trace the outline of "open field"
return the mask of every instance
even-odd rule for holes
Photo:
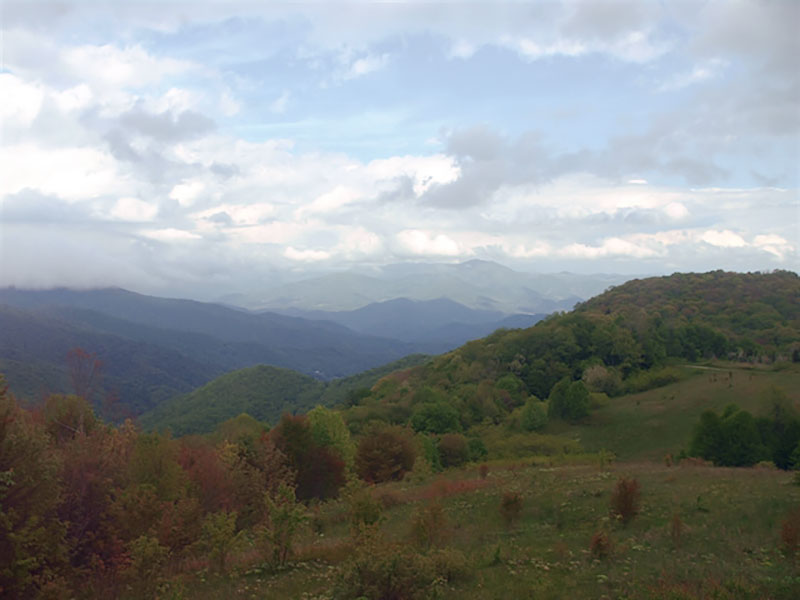
[[[740,365],[717,365],[708,368],[682,367],[688,374],[686,379],[670,385],[635,394],[609,399],[606,406],[592,412],[588,426],[552,425],[548,432],[564,434],[577,439],[589,451],[607,450],[615,453],[620,460],[637,459],[661,460],[668,453],[676,455],[683,449],[687,449],[693,430],[702,412],[708,409],[720,412],[731,403],[758,416],[768,409],[766,399],[773,388],[781,389],[793,403],[796,409],[800,409],[800,367],[793,365],[778,371],[755,368],[745,368]]]
[[[443,508],[442,546],[463,554],[463,567],[451,581],[440,580],[413,597],[501,599],[511,598],[796,598],[800,590],[800,562],[781,552],[781,524],[791,510],[800,509],[800,486],[792,485],[792,473],[763,469],[729,469],[700,466],[668,466],[647,462],[632,462],[602,466],[598,463],[555,467],[515,466],[500,469],[489,466],[488,476],[482,480],[474,468],[446,474],[420,484],[394,483],[373,488],[374,494],[390,501],[375,544],[409,543],[409,528],[416,510],[438,501]],[[181,587],[188,598],[332,598],[339,573],[355,548],[347,524],[347,507],[344,500],[323,505],[315,519],[317,532],[307,531],[297,547],[298,553],[288,569],[274,574],[258,568],[246,551],[240,557],[239,572],[230,578],[187,577]],[[641,512],[625,527],[609,513],[609,497],[619,477],[636,478],[641,486]],[[504,492],[520,492],[523,506],[518,518],[506,526],[498,509]],[[610,541],[607,557],[594,556],[590,548],[593,535],[605,531]]]

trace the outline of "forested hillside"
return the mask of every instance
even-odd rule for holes
[[[567,382],[574,382],[572,393],[582,415],[588,410],[589,392],[610,396],[647,389],[676,380],[680,375],[669,366],[672,362],[716,358],[749,361],[771,361],[779,357],[800,360],[800,278],[792,272],[754,273],[746,274],[716,272],[701,274],[682,274],[629,282],[600,295],[569,313],[554,315],[528,329],[497,332],[484,339],[470,342],[453,352],[437,357],[426,365],[385,377],[359,407],[351,409],[349,418],[365,422],[376,417],[403,424],[423,407],[447,406],[455,410],[463,427],[489,420],[498,423],[533,397],[538,401],[550,398],[558,382],[566,382],[557,390],[560,398]]]

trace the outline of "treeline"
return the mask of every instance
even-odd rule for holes
[[[781,469],[800,469],[800,418],[783,392],[774,388],[768,401],[769,415],[756,417],[734,405],[728,405],[720,415],[711,410],[704,412],[695,428],[688,454],[713,462],[716,466],[751,466],[766,460]]]
[[[429,472],[485,455],[485,449],[459,434],[439,437],[415,433],[412,429],[373,423],[354,441],[340,414],[319,406],[303,416],[285,415],[273,429],[245,414],[221,424],[212,435],[175,438],[165,434],[140,432],[130,421],[116,427],[99,421],[86,401],[77,396],[51,396],[37,409],[24,409],[4,388],[0,394],[0,596],[7,598],[63,597],[114,597],[126,586],[147,585],[148,565],[197,559],[222,569],[235,539],[262,552],[265,562],[285,560],[292,519],[306,513],[302,505],[337,497],[348,480],[360,479],[372,483],[401,479],[410,471]]]

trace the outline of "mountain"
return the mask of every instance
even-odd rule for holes
[[[139,422],[144,429],[169,429],[176,435],[210,432],[220,423],[244,413],[263,421],[275,424],[283,413],[303,413],[318,405],[331,406],[345,401],[349,394],[358,390],[368,389],[382,377],[397,370],[409,368],[425,362],[430,358],[424,355],[411,355],[400,360],[350,377],[324,382],[290,370],[263,365],[241,369],[221,376],[188,394],[167,401],[140,417]]]
[[[425,301],[399,298],[375,303],[350,311],[309,311],[293,308],[278,312],[308,319],[329,321],[340,324],[360,333],[401,340],[410,343],[426,343],[442,352],[450,350],[472,339],[483,337],[501,327],[523,328],[531,326],[547,315],[543,314],[530,315],[526,314],[508,315],[501,312],[473,309],[445,298]]]
[[[371,304],[401,298],[420,301],[428,301],[446,298],[473,309],[500,312],[507,314],[519,313],[532,314],[571,309],[578,301],[592,296],[629,278],[621,275],[534,274],[519,272],[490,261],[472,260],[459,264],[421,263],[391,265],[364,271],[352,271],[326,274],[298,281],[289,282],[264,292],[259,297],[247,296],[246,306],[264,309],[284,309],[292,307],[304,310],[349,311]],[[244,302],[246,297],[238,296],[238,302]]]
[[[38,397],[42,391],[70,391],[65,365],[66,355],[71,348],[80,347],[96,355],[103,362],[106,388],[118,392],[122,404],[135,413],[149,408],[171,396],[189,391],[228,370],[260,364],[290,368],[319,379],[330,379],[354,374],[416,352],[429,350],[430,345],[408,343],[359,334],[335,323],[309,320],[270,313],[258,314],[200,302],[151,297],[119,289],[30,291],[11,288],[0,290],[0,326],[3,332],[0,342],[0,365],[6,371],[11,391],[23,396]]]
[[[527,329],[498,331],[483,339],[472,341],[452,352],[433,358],[429,363],[406,372],[391,374],[378,383],[358,408],[357,419],[364,422],[393,413],[398,423],[407,421],[417,405],[445,402],[454,407],[463,427],[490,421],[499,422],[531,396],[547,399],[556,384],[564,379],[582,380],[590,390],[612,396],[662,385],[678,376],[669,364],[715,358],[749,361],[800,360],[800,277],[788,271],[746,274],[718,272],[684,274],[630,281],[583,303],[570,313],[554,315]]]

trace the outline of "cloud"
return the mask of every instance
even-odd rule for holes
[[[747,246],[747,244],[741,236],[729,230],[718,231],[716,230],[707,230],[700,238],[701,240],[713,246],[725,248],[738,248]]]
[[[111,216],[122,221],[135,222],[144,222],[153,221],[158,213],[158,206],[140,199],[131,197],[126,197],[118,199],[110,212]]]
[[[617,237],[607,238],[600,246],[592,246],[578,243],[569,245],[560,250],[560,254],[571,258],[594,259],[606,257],[621,257],[641,259],[646,258],[650,258],[660,255],[654,250]]]
[[[400,248],[401,252],[419,256],[426,256],[433,257],[438,256],[451,257],[468,255],[472,252],[465,251],[452,239],[444,234],[433,234],[432,233],[414,229],[401,231],[395,236]]]
[[[120,125],[132,133],[152,138],[161,142],[172,143],[206,135],[215,129],[214,121],[205,116],[190,110],[185,110],[178,113],[167,111],[157,114],[147,113],[139,104],[119,117]]]
[[[342,77],[346,80],[354,79],[380,70],[386,67],[389,61],[389,54],[382,54],[380,55],[370,55],[364,56],[353,61]]]
[[[316,262],[328,260],[331,255],[325,251],[308,249],[302,250],[295,249],[293,246],[288,246],[284,252],[284,256],[294,261],[305,262]]]

